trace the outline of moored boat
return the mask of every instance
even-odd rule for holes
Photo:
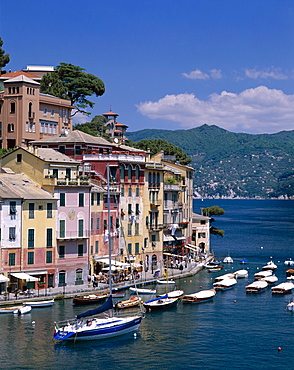
[[[240,264],[244,264],[248,263],[248,260],[246,259],[241,259],[240,262]]]
[[[258,280],[246,286],[246,293],[258,293],[262,291],[268,287],[268,283],[266,281],[262,280]]]
[[[268,261],[270,262],[266,262],[268,263],[264,266],[262,268],[263,272],[264,270],[268,270],[275,271],[273,270],[277,269],[277,265],[272,261]]]
[[[223,269],[224,265],[218,265],[220,266],[210,267],[206,267],[207,271],[210,273],[219,271]]]
[[[29,306],[24,305],[19,308],[13,311],[14,314],[21,315],[26,314],[30,312],[31,312],[32,308],[33,307]]]
[[[225,279],[233,279],[235,278],[235,274],[233,273],[226,273],[228,274],[221,275],[215,278],[214,281],[217,282],[218,282]]]
[[[240,270],[238,270],[234,272],[235,277],[238,279],[248,277],[248,270],[242,269]]]
[[[139,294],[156,294],[156,289],[152,289],[138,288],[130,287],[129,290],[132,290],[130,291],[135,292]]]
[[[208,290],[204,290],[194,293],[186,295],[184,295],[182,300],[184,304],[185,303],[193,303],[193,304],[197,303],[201,303],[206,302],[210,300],[215,296],[216,292],[216,290],[214,289],[210,289]]]
[[[271,288],[272,292],[272,294],[284,294],[291,293],[294,286],[294,284],[291,282],[286,282],[278,284],[278,285]]]
[[[183,296],[184,295],[184,291],[182,290],[181,290],[177,289],[179,290],[174,290],[167,293],[168,298],[179,298]]]
[[[11,313],[12,313],[16,310],[21,308],[22,307],[24,306],[20,305],[19,306],[3,307],[0,308],[0,314]]]
[[[286,273],[287,280],[294,280],[294,269],[290,268],[292,269],[288,269],[287,268]]]
[[[265,271],[260,271],[254,274],[254,278],[257,280],[259,280],[272,275],[273,274],[272,270],[263,270]]]
[[[144,302],[144,306],[147,311],[166,310],[177,306],[179,299],[180,298],[169,298],[167,294],[164,296],[163,296]]]
[[[285,260],[284,263],[285,266],[294,266],[294,261],[290,258],[289,260]]]
[[[226,278],[222,280],[214,283],[214,289],[217,290],[225,291],[226,290],[232,289],[237,282],[238,281],[234,278]]]
[[[128,300],[120,301],[116,302],[114,306],[117,309],[125,309],[134,307],[139,306],[142,302],[142,301],[141,297],[131,296]]]
[[[294,299],[293,301],[288,303],[286,307],[288,310],[294,312]]]
[[[262,280],[266,281],[268,284],[272,284],[278,281],[278,277],[275,275],[270,275],[272,276],[265,277],[260,280]]]
[[[100,295],[92,294],[88,294],[90,295],[79,296],[75,296],[73,299],[73,305],[86,305],[90,304],[97,303],[104,301],[109,296],[106,294]]]
[[[173,280],[157,280],[157,283],[160,284],[175,284],[175,281]]]
[[[50,299],[52,300],[40,301],[31,301],[25,302],[23,303],[27,306],[31,306],[32,308],[36,307],[40,308],[38,307],[46,307],[53,306],[54,302],[54,299]]]
[[[223,261],[223,263],[227,263],[228,264],[233,263],[233,258],[229,256],[226,256]]]

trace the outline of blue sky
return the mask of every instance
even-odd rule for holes
[[[10,54],[11,61],[5,68],[14,71],[30,65],[57,65],[61,62],[72,63],[101,78],[106,86],[106,93],[101,97],[93,97],[96,106],[91,111],[91,117],[112,110],[119,114],[118,121],[129,126],[129,131],[151,128],[169,129],[192,128],[205,124],[213,124],[233,132],[270,133],[294,129],[294,2],[285,0],[89,0],[82,1],[56,0],[0,0],[0,35],[4,42],[4,50]],[[76,117],[81,122],[88,121],[88,117]]]

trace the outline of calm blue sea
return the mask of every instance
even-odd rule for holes
[[[198,305],[180,305],[175,309],[164,312],[147,313],[136,338],[133,334],[117,339],[67,345],[55,345],[52,339],[53,321],[72,317],[83,309],[73,307],[71,300],[56,303],[52,308],[34,309],[31,314],[20,317],[9,315],[0,315],[0,369],[69,369],[73,370],[94,369],[196,369],[200,368],[209,369],[294,369],[294,352],[293,348],[294,326],[294,314],[284,309],[294,294],[283,296],[272,296],[270,289],[258,295],[246,295],[245,288],[249,281],[253,281],[253,274],[272,257],[278,268],[276,273],[280,282],[286,281],[284,259],[294,258],[293,238],[294,234],[294,201],[236,200],[195,201],[194,211],[199,213],[201,208],[217,205],[225,209],[226,214],[216,218],[215,226],[225,230],[225,237],[212,237],[211,244],[216,256],[222,259],[229,253],[234,259],[234,265],[227,265],[225,273],[245,267],[238,262],[243,258],[248,258],[249,279],[240,279],[232,290],[218,293],[213,301]],[[213,279],[217,275],[202,271],[194,277],[178,280],[178,287],[189,293],[212,287]]]

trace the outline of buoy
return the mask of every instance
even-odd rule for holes
[[[278,351],[281,351],[283,349],[280,347],[278,347]]]
[[[134,332],[134,338],[138,337],[137,336],[136,332],[135,334]]]
[[[192,280],[190,280],[190,283],[192,283]]]
[[[250,281],[247,282],[250,283]]]
[[[35,323],[35,321],[32,321],[32,325],[36,324]]]
[[[234,304],[235,303],[238,301],[234,300]]]
[[[202,286],[199,287],[202,288]]]

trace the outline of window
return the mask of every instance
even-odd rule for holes
[[[63,246],[59,246],[59,258],[65,258],[65,246],[61,245]]]
[[[47,218],[52,218],[52,203],[47,203]]]
[[[121,196],[124,197],[124,192],[125,194],[124,190],[125,190],[123,186],[121,188]]]
[[[9,253],[9,266],[15,266],[15,253]]]
[[[79,282],[80,282],[81,285],[82,282],[82,276],[83,270],[81,269],[77,269],[76,272],[76,283]]]
[[[14,124],[10,124],[10,122],[7,127],[7,131],[10,132],[14,132]]]
[[[54,118],[55,113],[54,109],[51,109],[50,114],[51,118]]]
[[[95,193],[91,193],[91,205],[93,206],[94,205]]]
[[[132,234],[132,223],[128,223],[128,236],[131,236]]]
[[[136,215],[139,215],[141,213],[139,209],[139,204],[136,204],[136,211],[135,209]]]
[[[92,244],[90,247],[90,254],[93,255],[93,250],[94,248]]]
[[[59,221],[59,225],[60,231],[59,229],[60,234],[60,238],[65,238],[65,220],[61,220]]]
[[[29,203],[29,219],[34,219],[34,209],[35,211],[34,203]]]
[[[110,228],[113,229],[113,216],[110,216]]]
[[[132,208],[132,204],[128,204],[128,214],[131,215],[133,213]]]
[[[78,220],[78,237],[83,237],[84,235],[84,220]]]
[[[95,253],[98,254],[99,252],[99,241],[95,241]]]
[[[36,230],[32,229],[28,229],[28,248],[34,248],[34,231]]]
[[[96,218],[96,230],[100,230],[100,218]]]
[[[128,196],[131,197],[132,195],[132,187],[130,186],[128,190]]]
[[[91,218],[91,231],[95,230],[94,229],[94,218]]]
[[[120,168],[120,179],[123,183],[124,182],[125,174],[125,169],[124,165],[121,165]]]
[[[72,169],[68,168],[66,170],[66,179],[67,177],[70,181],[71,177],[71,170]]]
[[[128,243],[128,253],[131,254],[132,254],[132,244],[130,243]]]
[[[206,235],[205,232],[199,232],[198,234],[198,238],[205,238]]]
[[[135,177],[137,182],[139,179],[139,172],[140,174],[139,170],[139,166],[136,166],[135,173]]]
[[[58,286],[63,287],[61,286],[66,286],[66,271],[60,271],[59,274],[59,282]]]
[[[53,176],[54,178],[58,178],[58,169],[53,169]]]
[[[82,146],[75,146],[75,154],[77,155],[81,155],[82,154],[81,147]]]
[[[116,219],[116,229],[119,229],[120,225],[119,219],[117,217]]]
[[[79,244],[81,245],[78,245],[78,256],[81,257],[83,256],[83,244]]]
[[[60,193],[60,206],[65,206],[65,193]]]
[[[139,254],[139,243],[135,243],[135,254]]]
[[[100,205],[101,197],[100,193],[97,193],[97,205]]]
[[[44,108],[43,111],[43,116],[46,117],[47,117],[47,108]]]
[[[52,247],[53,231],[53,229],[51,228],[47,228],[47,232],[46,245],[48,247]]]
[[[59,146],[59,152],[65,154],[65,146]]]
[[[28,252],[28,264],[30,265],[34,264],[34,252]]]
[[[16,217],[16,201],[11,201],[10,204],[10,217],[11,219],[15,219]]]
[[[15,102],[11,102],[10,105],[10,114],[15,114],[16,110],[16,103]]]
[[[107,228],[107,220],[104,220],[104,230],[108,229]]]
[[[52,263],[52,251],[50,250],[51,251],[46,251],[46,263]]]
[[[139,235],[139,223],[135,223],[135,235]]]
[[[139,187],[136,187],[136,197],[139,197]]]
[[[84,194],[83,193],[79,193],[79,207],[84,207]]]
[[[132,168],[130,164],[128,167],[128,180],[131,181],[132,179]]]
[[[207,224],[206,223],[206,220],[200,220],[200,224],[203,225]]]
[[[16,227],[9,227],[9,241],[15,241],[16,237]]]

